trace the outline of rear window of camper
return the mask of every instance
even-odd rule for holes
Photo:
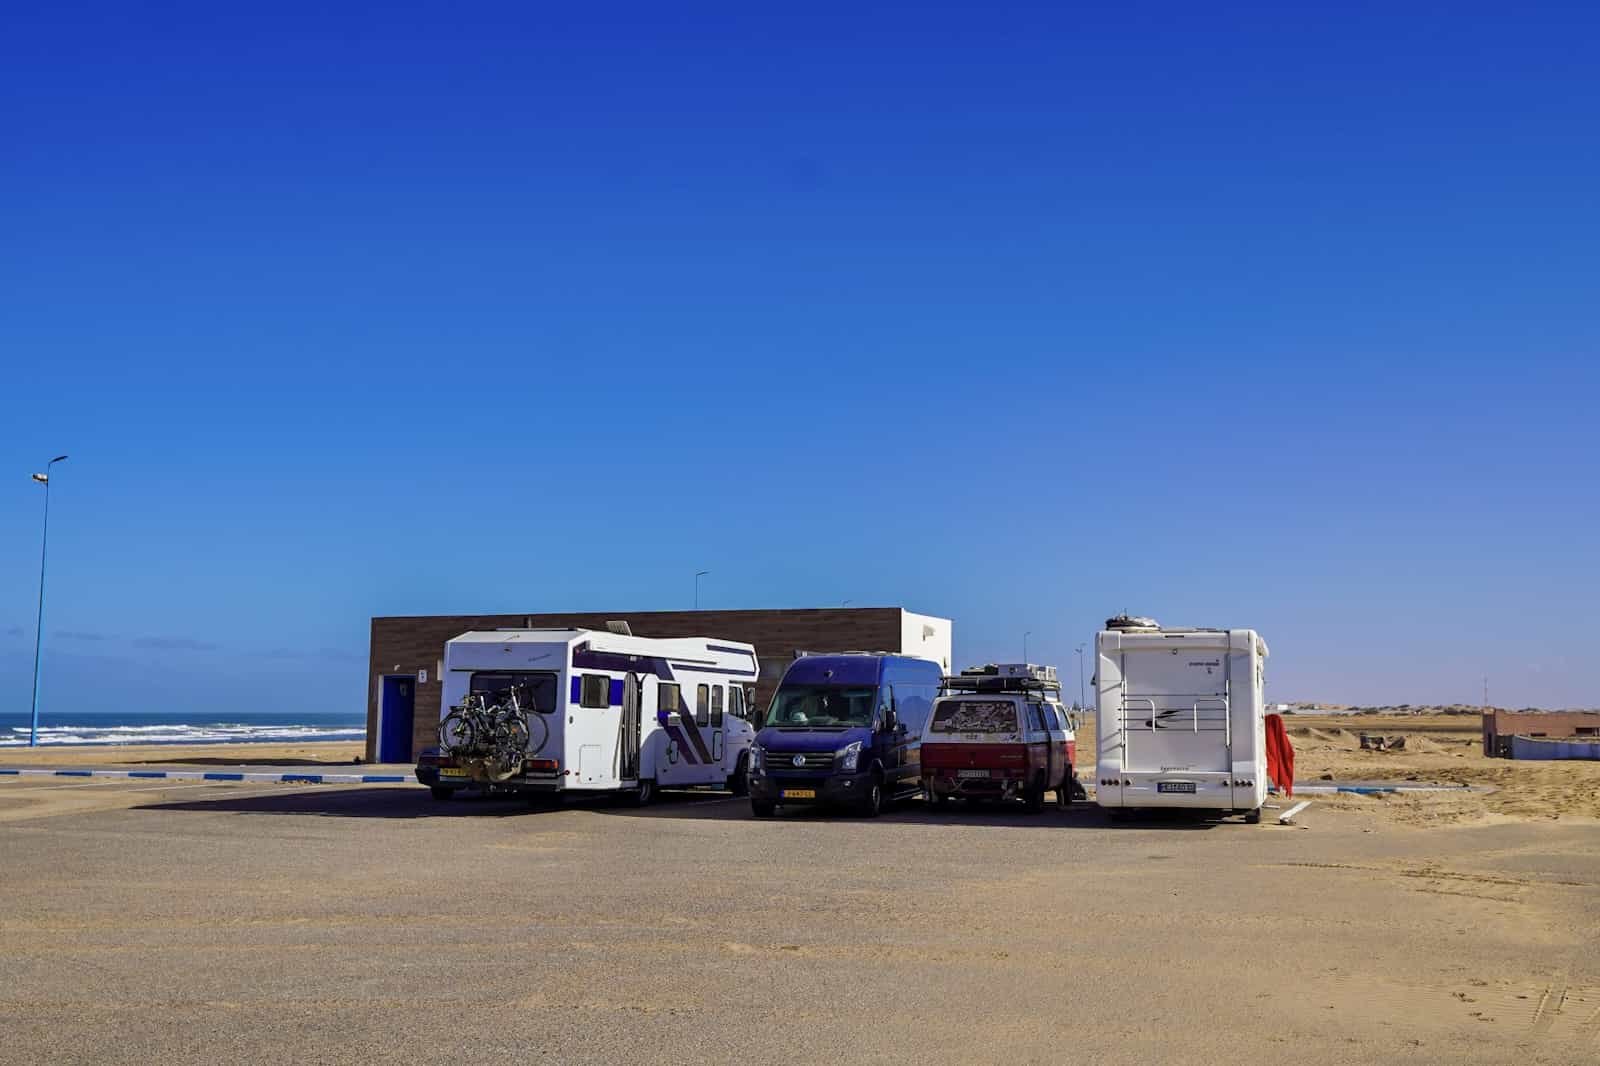
[[[488,705],[505,702],[514,689],[519,703],[523,710],[531,709],[543,714],[555,713],[557,705],[557,676],[553,673],[474,672],[471,676],[469,692],[482,695]]]
[[[1010,701],[944,700],[936,704],[930,729],[931,733],[1018,733],[1016,707]]]
[[[660,711],[666,713],[679,713],[681,709],[680,688],[676,683],[659,683],[658,694],[658,706]]]

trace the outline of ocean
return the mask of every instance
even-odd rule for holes
[[[215,713],[186,714],[169,712],[113,712],[41,717],[38,740],[40,745],[188,744],[207,743],[248,743],[359,740],[365,737],[365,719],[346,713],[306,712],[220,716]],[[0,750],[29,744],[29,715],[0,714]]]

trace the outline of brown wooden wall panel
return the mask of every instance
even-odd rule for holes
[[[411,757],[435,743],[442,688],[437,669],[447,641],[467,631],[503,628],[586,628],[604,631],[607,620],[627,620],[634,635],[652,637],[715,637],[754,644],[761,663],[761,677],[757,687],[757,703],[763,707],[774,691],[782,670],[798,651],[901,651],[902,628],[900,608],[827,608],[799,610],[538,613],[511,615],[374,617],[371,624],[367,729],[367,759],[376,760],[379,680],[385,674],[417,675],[426,669],[427,683],[417,684]]]

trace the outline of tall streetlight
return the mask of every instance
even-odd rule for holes
[[[699,570],[695,574],[694,609],[699,611],[699,596],[700,578],[709,574],[710,570]]]
[[[42,642],[42,621],[45,587],[45,568],[47,553],[50,470],[55,463],[66,460],[68,455],[60,455],[50,460],[44,473],[34,473],[31,478],[45,487],[43,532],[41,551],[41,570],[36,628],[36,647],[34,667],[30,736],[29,747],[37,746],[37,737],[39,717],[38,688]]]
[[[1079,706],[1080,710],[1086,710],[1086,690],[1084,676],[1084,652],[1087,644],[1080,643],[1076,648],[1078,660],[1080,679],[1080,701]]]
[[[1031,631],[1025,631],[1023,638],[1023,662],[1025,665],[1028,661],[1028,639],[1031,634]]]

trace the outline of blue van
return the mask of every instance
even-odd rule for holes
[[[820,804],[848,807],[868,817],[877,815],[887,801],[914,794],[921,789],[920,747],[923,729],[942,680],[942,668],[933,661],[897,655],[861,654],[804,655],[791,663],[778,687],[749,755],[748,784],[754,816],[769,818],[780,804]]]

